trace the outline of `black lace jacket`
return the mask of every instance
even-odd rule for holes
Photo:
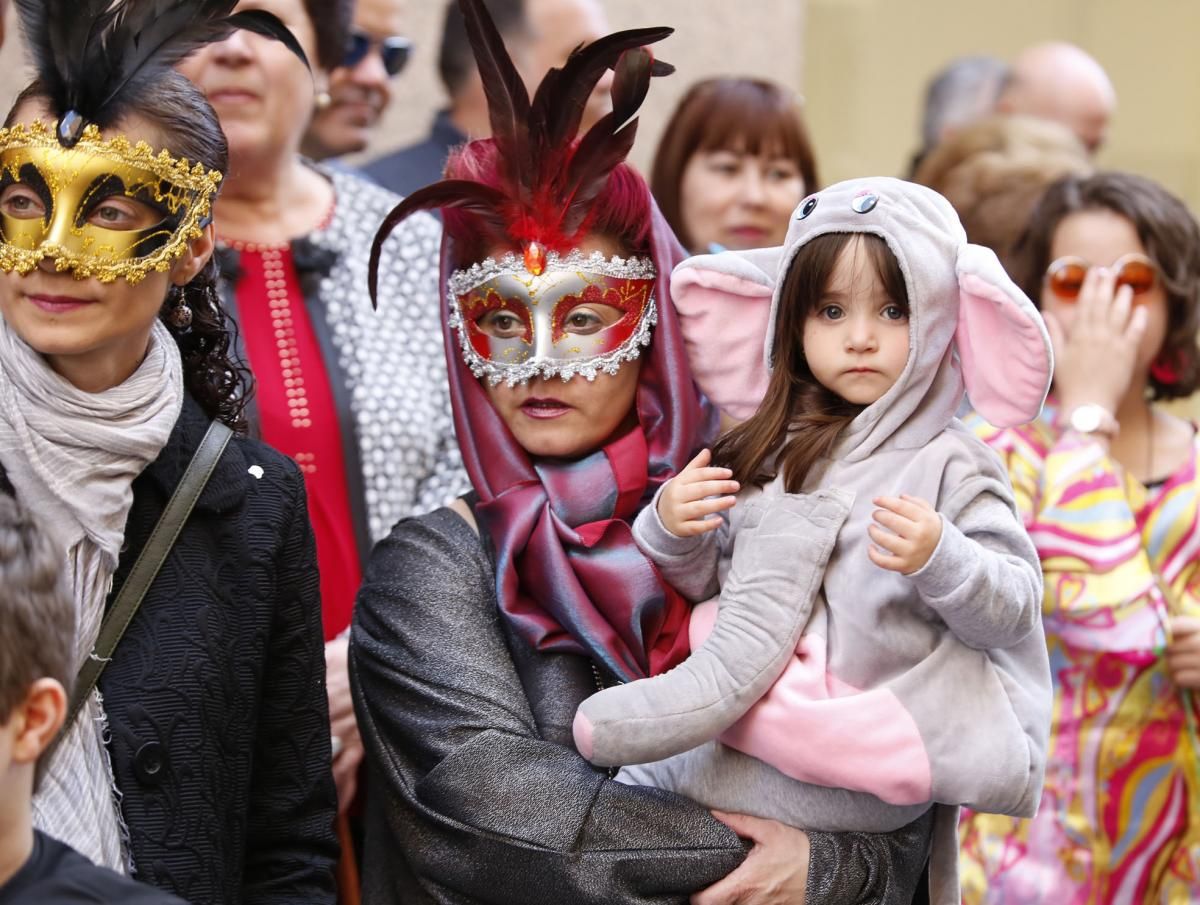
[[[302,476],[295,463],[255,440],[233,438],[177,542],[99,681],[111,730],[110,751],[137,877],[194,903],[334,903],[332,866],[338,854],[333,825],[337,801],[330,771],[330,748],[317,569]],[[208,418],[190,397],[165,449],[137,480],[115,587],[119,589],[208,426]]]
[[[683,902],[739,865],[746,851],[734,834],[699,805],[668,792],[619,784],[581,758],[573,748],[571,725],[577,705],[596,688],[589,660],[575,655],[537,653],[511,633],[497,611],[492,558],[470,526],[449,509],[400,522],[373,552],[356,605],[350,648],[351,679],[359,723],[371,772],[363,882],[363,902],[426,905],[663,905]],[[808,905],[897,905],[910,902],[927,854],[930,814],[908,827],[887,835],[813,833]]]

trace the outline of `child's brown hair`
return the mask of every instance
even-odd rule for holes
[[[43,678],[54,678],[69,691],[74,674],[75,612],[63,575],[64,556],[28,510],[8,494],[0,492],[0,723],[7,722],[15,709],[25,698],[34,682]]]

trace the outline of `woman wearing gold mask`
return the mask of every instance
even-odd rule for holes
[[[334,807],[316,571],[302,478],[295,464],[261,444],[236,435],[250,390],[247,374],[230,355],[230,328],[214,288],[212,203],[227,162],[224,136],[203,97],[170,67],[184,54],[237,28],[249,28],[294,44],[278,21],[264,13],[229,18],[233,0],[126,1],[18,0],[17,6],[40,77],[20,95],[0,133],[0,470],[9,489],[44,521],[61,547],[78,609],[76,707],[49,757],[34,802],[35,825],[101,864],[196,902],[332,901]],[[195,497],[190,511],[171,498]]]

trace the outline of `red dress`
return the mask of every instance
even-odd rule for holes
[[[228,242],[240,255],[241,274],[236,291],[239,324],[256,385],[256,398],[263,441],[296,460],[305,477],[309,512],[316,540],[325,638],[330,640],[348,626],[361,577],[361,566],[345,472],[342,432],[330,382],[300,285],[290,247]]]

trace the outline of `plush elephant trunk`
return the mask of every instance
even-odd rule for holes
[[[750,502],[735,542],[729,574],[723,585],[715,624],[709,638],[682,664],[662,675],[603,690],[582,702],[573,725],[576,745],[583,756],[597,765],[612,766],[651,762],[678,754],[715,738],[745,714],[781,675],[794,651],[807,622],[840,528],[850,511],[854,495],[840,490],[823,490],[809,495],[766,494]]]

